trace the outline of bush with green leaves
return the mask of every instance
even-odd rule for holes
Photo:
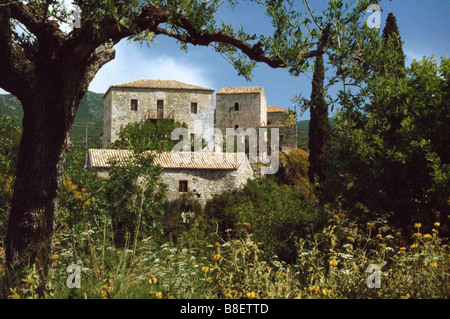
[[[0,114],[0,242],[6,236],[7,226],[7,222],[9,214],[10,204],[12,198],[18,152],[21,136],[21,129],[11,117],[4,116]]]
[[[262,243],[264,251],[270,254],[274,254],[287,261],[292,261],[296,255],[295,239],[305,235],[309,229],[320,229],[327,219],[329,215],[318,206],[310,186],[305,182],[294,186],[280,185],[266,178],[262,178],[255,180],[249,180],[245,187],[240,190],[225,193],[216,196],[205,205],[205,218],[212,228],[217,229],[218,234],[224,238],[228,236],[235,237],[242,231],[253,233],[255,241]]]
[[[329,162],[330,168],[330,177],[327,187],[330,201],[340,203],[345,210],[352,212],[354,217],[370,219],[377,217],[388,218],[394,227],[408,227],[412,221],[420,220],[428,229],[438,214],[444,233],[448,234],[450,229],[446,212],[450,211],[450,147],[450,92],[449,88],[450,74],[450,59],[442,58],[440,64],[428,57],[419,62],[415,61],[406,71],[406,77],[382,76],[370,88],[372,95],[361,107],[344,108],[338,112],[336,121],[337,135]]]
[[[287,154],[279,151],[279,162],[280,166],[276,174],[273,175],[273,177],[278,183],[290,185],[295,185],[303,182],[308,180],[308,171],[309,163],[308,159],[309,155],[306,151],[299,149],[293,149]]]
[[[179,236],[184,233],[188,232],[202,223],[203,208],[197,197],[192,192],[188,192],[183,194],[178,198],[171,201],[166,201],[164,207],[164,214],[160,217],[160,221],[164,229],[164,232],[166,236],[171,238],[175,245]]]
[[[179,128],[187,128],[187,124],[169,119],[164,119],[153,122],[149,121],[143,122],[133,122],[121,127],[119,134],[118,139],[111,144],[109,148],[120,149],[132,149],[139,152],[150,150],[163,151],[169,151],[179,142],[171,139],[171,134],[174,129]]]

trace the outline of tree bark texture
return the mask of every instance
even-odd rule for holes
[[[325,156],[330,147],[330,139],[331,129],[328,117],[328,106],[325,100],[324,91],[324,81],[325,75],[324,64],[324,60],[322,55],[315,57],[315,67],[313,77],[310,112],[309,135],[308,145],[309,151],[309,165],[308,174],[310,181],[318,181],[319,183],[325,179]]]

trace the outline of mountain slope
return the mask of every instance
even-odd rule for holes
[[[103,121],[103,94],[88,91],[83,98],[78,110],[75,118],[75,122],[84,122],[88,121],[91,122]],[[11,117],[20,124],[23,117],[23,112],[20,101],[14,96],[10,94],[0,94],[0,113]]]

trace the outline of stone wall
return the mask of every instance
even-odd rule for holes
[[[267,124],[267,103],[264,91],[258,93],[244,93],[246,94],[238,93],[234,94],[230,93],[222,94],[218,93],[216,97],[216,127],[222,130],[223,135],[226,135],[226,128],[235,128],[237,124],[241,129],[254,128]],[[239,106],[239,110],[235,110],[235,105],[237,102]]]
[[[168,199],[173,200],[178,198],[182,193],[179,192],[179,181],[188,181],[188,190],[196,195],[202,205],[205,205],[207,200],[211,199],[214,195],[223,193],[225,191],[235,190],[246,184],[247,180],[254,178],[254,174],[249,162],[247,160],[242,163],[238,169],[201,169],[163,168],[162,180],[168,187],[166,192]],[[109,173],[107,168],[97,168],[93,169],[100,178],[109,179]]]
[[[202,122],[202,129],[204,130],[212,128],[214,124],[214,100],[213,91],[189,90],[173,90],[125,88],[112,88],[104,98],[104,113],[105,117],[102,144],[103,148],[116,140],[121,126],[124,126],[131,122],[138,122],[144,119],[148,110],[156,115],[157,109],[157,100],[164,100],[164,118],[173,111],[175,121],[181,121],[187,123],[190,132],[194,133],[194,121],[198,120]],[[131,110],[131,102],[132,98],[138,100],[138,107],[137,111]],[[191,102],[197,103],[197,114],[191,113]]]
[[[171,200],[177,199],[181,194],[179,191],[179,181],[188,181],[188,191],[194,193],[202,204],[205,205],[206,201],[210,199],[215,195],[220,194],[226,191],[230,191],[238,189],[246,183],[248,178],[253,178],[253,171],[248,163],[245,165],[241,165],[240,169],[236,170],[198,169],[197,170],[189,169],[165,169],[162,178],[164,182],[168,187],[166,193],[168,198]]]

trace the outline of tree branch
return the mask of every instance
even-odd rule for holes
[[[10,21],[11,15],[10,6],[4,6],[0,8],[0,86],[18,97],[22,95],[22,91],[31,83],[34,69],[34,67],[26,57],[23,49],[13,41]]]
[[[313,13],[309,4],[309,1],[308,0],[304,0],[306,6],[317,27],[322,31],[325,29],[319,24],[319,23]]]

